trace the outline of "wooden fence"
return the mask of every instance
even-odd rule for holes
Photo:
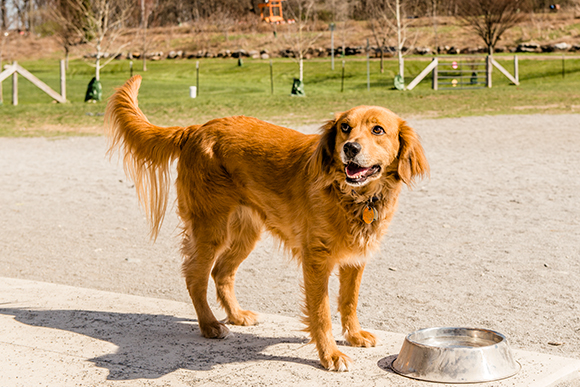
[[[66,94],[66,86],[65,65],[64,60],[60,60],[60,93],[58,93],[51,88],[31,73],[21,66],[15,61],[10,65],[5,66],[5,70],[0,73],[0,83],[12,75],[12,105],[18,105],[18,75],[21,75],[55,100],[60,103],[67,103]]]
[[[492,70],[494,66],[515,85],[519,85],[518,56],[514,57],[514,74],[513,76],[491,56],[485,57],[485,62],[481,64],[485,66],[485,70],[471,68],[465,71],[461,69],[457,59],[448,59],[453,61],[451,68],[441,72],[439,68],[442,64],[442,60],[438,58],[433,58],[432,62],[405,88],[410,91],[430,73],[432,73],[432,88],[438,91],[440,83],[439,78],[444,77],[444,83],[447,78],[451,79],[451,88],[466,88],[462,86],[462,78],[469,77],[468,83],[473,85],[473,79],[476,78],[475,88],[478,84],[479,73],[484,73],[485,83],[481,82],[485,87],[492,88]],[[467,63],[466,67],[474,67],[475,65]],[[462,72],[466,72],[465,76]]]

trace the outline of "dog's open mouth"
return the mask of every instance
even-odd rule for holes
[[[379,173],[381,169],[380,165],[376,165],[369,167],[363,167],[353,162],[349,162],[345,167],[346,177],[346,183],[353,185],[360,185],[365,183],[370,177],[375,175]]]

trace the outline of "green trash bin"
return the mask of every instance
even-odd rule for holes
[[[299,79],[295,78],[293,81],[292,91],[291,94],[295,96],[305,96],[304,87],[304,83]]]
[[[101,82],[97,80],[93,77],[88,86],[85,98],[85,102],[87,102],[94,101],[94,102],[103,100],[102,99],[102,87]]]

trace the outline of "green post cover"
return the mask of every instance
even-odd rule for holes
[[[305,96],[304,87],[304,83],[299,79],[295,78],[293,81],[292,91],[291,94],[297,96]]]
[[[96,80],[97,79],[93,77],[88,86],[85,98],[85,102],[94,101],[101,101],[102,99],[102,86],[101,82]]]
[[[394,87],[398,90],[404,90],[405,88],[404,78],[399,74],[395,76],[394,81]]]

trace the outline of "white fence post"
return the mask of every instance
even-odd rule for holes
[[[438,64],[435,66],[434,67],[432,73],[432,89],[434,90],[438,90]],[[438,60],[439,59],[435,58],[433,60],[438,62]]]
[[[60,93],[62,97],[62,99],[66,101],[66,75],[65,62],[64,60],[60,60]]]
[[[429,65],[406,87],[406,90],[412,90],[420,81],[424,79],[425,76],[435,68],[438,64],[438,60],[437,58],[433,58],[433,59]]]
[[[6,66],[6,69],[0,73],[0,83],[12,75],[12,102],[14,106],[18,105],[18,74],[22,75],[26,79],[43,91],[59,103],[66,103],[67,101],[65,95],[66,93],[64,83],[63,84],[65,78],[62,73],[64,68],[63,66],[63,62],[61,62],[61,95],[52,89],[47,85],[17,63],[15,60],[11,66]]]
[[[496,67],[499,71],[513,83],[516,85],[519,85],[519,81],[512,76],[505,68],[498,63],[495,59],[491,58],[491,64]]]
[[[486,84],[488,88],[491,88],[492,86],[492,62],[491,64],[492,59],[490,55],[489,54],[486,58]]]
[[[12,103],[15,107],[16,106],[18,105],[18,74],[15,70],[12,74]],[[15,69],[17,65],[17,61],[13,61],[13,68]]]

